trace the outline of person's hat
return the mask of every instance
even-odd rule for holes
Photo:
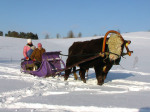
[[[27,39],[27,43],[32,43],[32,40],[31,39]]]
[[[40,43],[38,43],[38,47],[42,47],[42,44]]]

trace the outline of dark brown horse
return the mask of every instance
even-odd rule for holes
[[[68,57],[66,63],[66,67],[69,67],[75,64],[76,63],[94,56],[100,53],[102,53],[105,55],[102,55],[96,58],[79,64],[80,69],[79,73],[80,77],[83,82],[86,82],[85,77],[85,72],[90,68],[94,67],[96,75],[98,85],[102,85],[104,82],[105,78],[106,78],[109,71],[114,64],[119,64],[119,63],[123,54],[123,50],[125,45],[127,52],[126,54],[130,54],[131,56],[131,53],[128,48],[126,44],[131,42],[129,41],[125,41],[119,33],[115,31],[110,31],[108,32],[107,32],[104,38],[94,39],[89,41],[79,42],[74,42],[72,46],[69,48],[69,52]],[[65,70],[65,77],[64,75],[65,80],[67,80],[71,72],[72,68],[68,68],[70,69]],[[77,79],[76,70],[76,65],[75,67],[74,65],[73,70],[75,77],[75,79]],[[117,33],[111,35],[110,38],[106,38],[109,33]]]

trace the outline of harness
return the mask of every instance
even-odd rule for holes
[[[63,70],[66,70],[78,65],[88,61],[90,61],[100,57],[105,57],[105,56],[107,57],[103,59],[103,62],[106,63],[105,61],[107,61],[105,60],[110,58],[108,56],[111,54],[118,56],[118,59],[117,60],[120,60],[120,57],[124,57],[122,56],[127,55],[131,56],[131,53],[133,53],[133,51],[129,51],[128,46],[131,42],[132,41],[125,41],[119,32],[113,30],[109,30],[111,31],[108,31],[105,35],[103,42],[102,52],[96,53],[84,54],[80,55],[82,54],[73,55],[69,55],[61,54],[59,55],[72,57],[85,56],[92,56],[90,57],[85,59],[74,64],[70,66]],[[109,52],[104,51],[107,49],[105,49],[106,45],[106,39],[109,33],[113,33],[117,34],[122,38],[120,39],[124,42],[122,43],[125,44],[125,47],[127,51],[127,53],[122,53],[119,55],[115,53],[108,51]],[[114,62],[113,60],[113,64],[116,64],[115,60]],[[120,63],[117,63],[117,65],[118,64]]]
[[[61,54],[59,55],[72,57],[83,56],[91,56],[91,57],[84,59],[78,62],[73,64],[74,65],[69,66],[62,70],[58,71],[59,72],[66,71],[64,70],[71,69],[73,67],[74,67],[88,61],[90,61],[100,57],[105,57],[106,55],[106,58],[103,59],[103,62],[106,63],[105,60],[108,59],[108,56],[111,54],[118,56],[118,59],[116,60],[120,60],[121,55],[123,57],[125,55],[129,55],[130,57],[132,52],[133,54],[133,51],[129,51],[128,46],[131,42],[132,41],[124,41],[124,40],[120,34],[119,32],[113,30],[109,30],[111,31],[108,31],[105,35],[103,42],[102,52],[96,53],[87,54],[77,55],[79,54],[75,55],[67,55],[59,53]],[[115,53],[111,52],[107,52],[105,51],[106,41],[107,35],[110,33],[114,33],[118,34],[121,38],[123,42],[127,42],[125,43],[125,47],[127,51],[127,53],[122,53],[119,55]],[[115,60],[114,63],[112,64],[115,64]],[[126,44],[127,43],[129,44]]]

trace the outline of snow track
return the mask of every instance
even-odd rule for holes
[[[94,109],[94,112],[109,112],[110,109],[111,111],[112,112],[138,112],[138,109],[132,108],[134,109],[122,108],[113,108],[107,107],[109,108],[103,108],[91,106],[90,107],[82,106],[81,107],[77,106],[68,106],[52,105],[42,104],[36,103],[32,104],[34,103],[24,103],[18,102],[20,103],[15,103],[14,105],[10,105],[6,108],[11,108],[11,110],[14,106],[17,108],[15,108],[17,112],[17,109],[21,108],[19,107],[27,108],[31,109],[31,112],[37,112],[41,111],[52,112],[69,112],[67,111],[71,112],[69,111],[74,112],[93,112]],[[35,108],[37,109],[32,109]]]
[[[116,79],[112,80],[106,79],[105,84],[102,86],[97,86],[95,77],[92,78],[86,81],[88,82],[85,84],[80,81],[75,81],[71,76],[68,81],[63,81],[63,77],[59,77],[51,78],[53,77],[45,78],[41,78],[32,76],[32,75],[20,73],[20,70],[16,68],[0,66],[0,73],[2,73],[5,75],[0,75],[0,79],[11,80],[15,80],[22,81],[26,83],[30,83],[30,86],[23,88],[6,92],[4,92],[0,93],[0,108],[6,108],[17,109],[26,108],[31,109],[31,110],[35,108],[41,111],[45,111],[54,110],[65,112],[63,111],[74,111],[74,107],[76,111],[78,109],[82,112],[91,111],[94,109],[97,112],[100,110],[105,111],[108,109],[106,108],[92,107],[88,107],[88,111],[87,111],[86,106],[80,107],[72,106],[54,105],[38,103],[31,103],[19,102],[24,99],[32,97],[40,97],[63,95],[71,94],[73,92],[75,93],[80,92],[81,95],[83,91],[93,95],[95,94],[100,95],[113,94],[111,95],[119,94],[123,94],[136,91],[150,91],[150,83],[145,82],[135,81],[124,79]],[[112,71],[108,74],[111,75],[111,73],[131,73],[135,75],[148,75],[148,73],[138,72],[134,71],[120,70],[110,70]],[[111,109],[112,112],[117,112],[117,108],[111,108],[109,106],[108,110]],[[130,111],[136,111],[136,109],[127,109]],[[93,74],[89,74],[90,77],[90,75],[94,75],[93,71],[94,70],[90,70],[91,73],[93,73]],[[124,108],[120,108],[121,111],[124,112]]]

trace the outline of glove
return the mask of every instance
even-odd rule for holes
[[[29,57],[26,57],[26,60],[29,60]]]
[[[34,61],[36,61],[36,59],[31,60]]]

